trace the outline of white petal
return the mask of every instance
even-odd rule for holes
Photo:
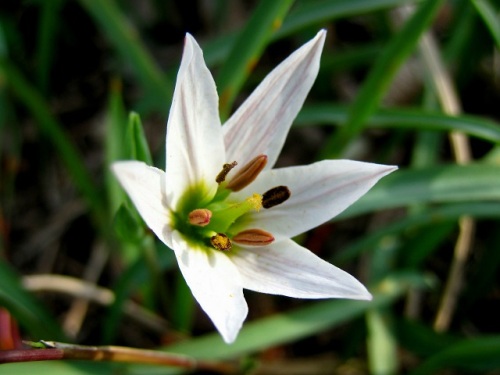
[[[268,170],[274,165],[280,152],[291,125],[302,105],[318,73],[320,57],[326,34],[326,30],[321,30],[316,37],[297,50],[273,70],[262,82],[224,125],[223,127],[227,158],[230,161],[236,160],[242,167],[254,157],[260,154],[268,155]]]
[[[233,255],[232,259],[239,269],[244,288],[264,293],[275,294],[299,298],[338,298],[361,299],[371,299],[371,295],[361,283],[348,273],[319,258],[307,249],[303,248],[291,240],[285,240],[263,247],[256,247],[241,250]]]
[[[189,245],[178,232],[174,230],[173,237],[173,247],[182,273],[195,298],[213,322],[227,344],[234,341],[248,313],[248,308],[244,298],[239,273],[237,269],[227,255],[217,250],[194,248]]]
[[[199,46],[191,35],[187,34],[182,60],[179,70],[167,127],[166,159],[167,191],[167,197],[170,205],[175,209],[179,199],[188,188],[201,181],[207,182],[210,189],[208,196],[214,194],[217,187],[215,179],[225,161],[225,154],[222,133],[218,111],[218,97],[214,80],[205,64],[202,52]]]
[[[125,161],[113,163],[111,167],[114,173],[134,204],[142,218],[148,226],[156,235],[161,240],[170,248],[172,243],[171,237],[170,216],[164,193],[165,189],[165,173],[157,168],[151,167],[142,162],[136,161]]]
[[[285,202],[269,209],[263,209],[258,212],[250,213],[241,218],[239,224],[233,228],[235,232],[251,227],[259,228],[272,233],[277,240],[293,237],[325,222],[336,216],[366,193],[378,180],[398,168],[395,167],[347,160],[325,160],[306,166],[292,167],[265,171],[248,187],[237,193],[235,197],[241,199],[255,192],[262,193],[276,186],[283,185],[287,186],[291,192],[291,197]]]

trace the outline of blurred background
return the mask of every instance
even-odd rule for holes
[[[0,3],[0,350],[21,347],[21,340],[53,340],[89,345],[109,344],[152,349],[160,348],[212,360],[239,359],[250,374],[500,374],[500,224],[500,54],[500,3],[495,0],[313,0],[309,1],[139,0],[5,0]],[[186,31],[197,39],[217,83],[223,122],[270,70],[322,28],[328,31],[318,78],[288,138],[277,166],[306,164],[325,158],[344,158],[396,165],[400,168],[339,217],[295,239],[315,253],[359,278],[374,294],[373,302],[341,301],[305,301],[246,292],[250,316],[235,345],[226,346],[193,299],[178,270],[173,254],[148,231],[108,169],[112,160],[141,159],[164,169],[165,126]],[[165,373],[163,368],[107,363],[44,362],[0,365],[0,373],[101,374]]]

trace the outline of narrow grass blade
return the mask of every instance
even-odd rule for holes
[[[400,345],[404,348],[421,357],[428,357],[453,345],[460,341],[459,337],[452,334],[444,333],[438,333],[422,321],[401,318],[394,321],[396,331],[398,332],[398,337]]]
[[[105,157],[106,161],[105,180],[109,201],[109,209],[111,216],[117,211],[126,196],[123,190],[109,168],[114,161],[124,159],[126,155],[125,133],[126,125],[126,113],[122,98],[122,86],[120,80],[116,79],[111,82],[110,91],[106,113],[105,128],[106,133],[105,142]]]
[[[430,203],[496,201],[500,200],[500,166],[472,164],[465,166],[454,165],[431,167],[414,170],[400,170],[384,178],[362,198],[337,217],[336,219],[343,219],[378,210],[424,203]]]
[[[479,14],[486,26],[489,30],[491,35],[495,42],[496,48],[500,50],[500,16],[499,12],[495,10],[494,6],[487,0],[472,0],[471,2],[474,7]]]
[[[364,14],[380,10],[403,5],[412,2],[416,0],[337,0],[335,1],[303,1],[294,8],[284,22],[282,27],[276,34],[276,38],[287,36],[307,27],[340,18],[354,16],[358,14]]]
[[[450,116],[440,112],[424,111],[416,109],[380,109],[373,113],[373,115],[367,119],[366,127],[373,128],[408,129],[418,131],[422,130],[437,131],[459,131],[472,136],[496,143],[500,143],[500,124],[492,120],[470,115]],[[302,110],[295,121],[294,126],[306,126],[318,124],[328,126],[342,126],[348,118],[348,108],[344,106],[325,104],[306,105]]]
[[[93,213],[94,217],[101,226],[104,227],[106,220],[105,206],[101,196],[88,173],[79,154],[62,129],[62,127],[52,115],[49,111],[48,106],[45,102],[41,94],[27,81],[16,67],[6,60],[0,59],[0,72],[7,81],[10,87],[23,105],[26,106],[36,120],[39,127],[44,136],[48,139],[57,151],[61,159],[66,166],[75,184],[86,200]]]
[[[416,287],[421,287],[426,284],[426,280],[421,275],[413,274],[389,277],[381,283],[374,293],[374,298],[372,302],[348,300],[330,300],[309,304],[305,307],[283,314],[279,314],[253,322],[247,323],[243,328],[236,342],[230,346],[225,345],[219,335],[215,333],[164,348],[172,352],[189,354],[199,358],[225,359],[243,355],[272,346],[299,339],[319,332],[360,316],[369,309],[390,305],[403,293],[410,284]],[[269,332],[274,332],[270,336]]]
[[[0,260],[0,306],[5,307],[26,330],[31,335],[41,339],[64,340],[64,334],[54,319],[36,299],[36,298],[25,290],[22,286],[15,272],[7,266],[7,264]]]
[[[365,236],[341,250],[332,261],[335,264],[340,264],[346,262],[359,256],[363,251],[373,249],[373,245],[388,236],[396,236],[411,228],[415,230],[424,226],[442,226],[443,224],[456,222],[460,216],[468,215],[476,219],[496,219],[500,218],[500,203],[494,202],[467,202],[463,203],[458,203],[446,204],[439,207],[427,208],[412,214],[389,225]],[[412,260],[412,264],[416,263]]]
[[[377,60],[351,107],[346,125],[342,128],[329,139],[323,151],[323,157],[338,157],[347,148],[351,141],[355,137],[363,130],[366,121],[375,110],[379,104],[390,83],[400,67],[414,49],[421,34],[426,30],[441,6],[443,0],[426,0],[396,35],[392,38]]]
[[[112,44],[120,54],[123,60],[130,63],[137,77],[145,89],[146,94],[154,104],[156,109],[162,110],[166,112],[168,109],[167,103],[171,101],[173,90],[173,85],[162,73],[141,41],[137,32],[120,11],[115,0],[100,1],[86,0],[80,0],[81,4],[88,13],[92,16],[99,27],[101,28]]]
[[[374,294],[374,298],[371,302],[347,300],[330,300],[309,304],[305,307],[283,314],[278,314],[258,321],[247,323],[242,329],[236,342],[231,345],[225,344],[218,333],[212,334],[163,348],[170,352],[189,355],[201,359],[228,359],[238,357],[315,334],[326,329],[330,329],[360,316],[371,308],[377,308],[390,305],[402,295],[410,285],[417,288],[427,285],[427,280],[420,275],[412,273],[389,277],[380,284]],[[135,366],[130,368],[130,374],[160,374],[159,369],[147,368],[143,366]],[[177,373],[173,371],[168,373]]]
[[[258,61],[265,47],[268,43],[274,31],[280,27],[284,17],[293,3],[293,0],[281,0],[269,1],[263,0],[259,4],[245,27],[240,33],[234,45],[217,78],[217,84],[220,95],[220,112],[223,119],[229,114],[232,104],[237,94],[251,71]]]
[[[420,375],[436,373],[442,369],[450,370],[453,369],[465,371],[474,371],[484,373],[500,369],[500,336],[496,335],[489,337],[485,336],[478,338],[465,339],[446,348],[432,356],[414,370],[409,373],[411,375]]]
[[[144,131],[140,117],[137,113],[133,112],[129,116],[127,129],[126,134],[125,142],[128,147],[130,147],[127,157],[131,159],[136,160],[142,161],[149,165],[153,165],[153,161],[146,137]]]
[[[393,328],[391,324],[391,315],[387,309],[381,309],[377,310],[371,310],[367,312],[366,317],[368,332],[368,340],[367,344],[369,359],[370,374],[381,375],[393,374],[397,373],[398,363],[397,346]]]
[[[59,10],[63,4],[63,0],[51,0],[47,1],[41,2],[38,4],[41,8],[39,24],[37,36],[38,39],[37,44],[36,58],[37,64],[37,80],[41,91],[46,93],[49,85],[50,69],[54,57],[55,41],[54,37],[59,26]]]
[[[303,1],[297,4],[290,12],[284,20],[281,26],[271,37],[271,42],[285,37],[309,27],[315,27],[316,31],[323,26],[325,22],[330,22],[337,19],[364,14],[407,4],[419,0],[346,0],[326,1]],[[203,45],[204,56],[208,66],[213,66],[224,61],[235,46],[238,34],[238,29],[235,33],[220,36],[210,41]]]

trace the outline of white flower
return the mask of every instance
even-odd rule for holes
[[[194,296],[228,344],[234,341],[246,317],[248,309],[243,293],[243,288],[261,292],[303,298],[336,298],[371,299],[370,293],[352,276],[316,256],[290,239],[336,216],[369,190],[380,178],[396,169],[395,167],[345,160],[325,160],[306,166],[272,169],[280,152],[289,129],[316,77],[326,33],[323,29],[310,41],[296,51],[271,72],[227,122],[221,127],[218,111],[218,97],[214,81],[204,61],[201,49],[192,36],[187,34],[167,126],[166,147],[166,172],[137,161],[117,162],[111,167],[146,223],[163,242],[174,251],[181,271]]]

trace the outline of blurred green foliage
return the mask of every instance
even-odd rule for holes
[[[264,363],[275,355],[284,363],[333,356],[339,364],[330,373],[348,373],[348,367],[371,374],[429,374],[448,369],[452,373],[483,373],[500,368],[499,284],[500,246],[500,141],[499,4],[492,0],[389,0],[167,1],[32,0],[0,3],[0,307],[5,307],[21,326],[23,337],[60,341],[66,334],[63,322],[72,300],[34,295],[23,287],[23,275],[34,273],[66,273],[84,279],[84,270],[101,247],[110,258],[94,281],[112,290],[115,298],[104,308],[90,309],[78,336],[69,339],[84,343],[155,347],[207,359],[253,358]],[[329,30],[319,77],[295,123],[282,162],[309,163],[324,157],[342,157],[399,165],[399,171],[381,181],[374,189],[332,222],[299,239],[325,257],[369,282],[375,297],[373,302],[339,301],[305,302],[248,294],[253,321],[246,323],[235,345],[227,347],[200,314],[176,268],[173,253],[155,241],[108,169],[113,160],[138,159],[163,169],[165,128],[185,31],[191,33],[201,42],[206,61],[215,75],[221,98],[221,112],[226,118],[268,71],[322,28]],[[460,221],[465,214],[477,222],[458,300],[445,333],[434,329],[434,322],[449,274]],[[0,374],[31,372],[57,374],[107,373],[114,370],[124,374],[165,373],[163,368],[101,363],[74,364],[49,362],[1,365]],[[436,58],[446,67],[463,112],[450,114],[445,108],[420,43],[425,33],[437,40]],[[132,298],[169,327],[145,332],[142,326],[129,326],[123,307]],[[448,137],[452,131],[464,134],[473,158],[471,165],[458,165]],[[70,211],[71,201],[84,208]],[[406,18],[401,9],[413,9]],[[268,348],[283,348],[278,354]]]

